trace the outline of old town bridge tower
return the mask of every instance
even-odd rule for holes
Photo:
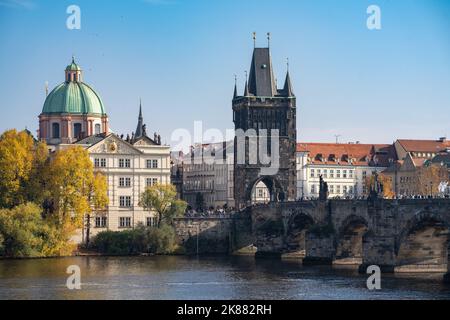
[[[264,183],[269,193],[270,201],[296,200],[296,99],[293,93],[288,69],[283,88],[278,90],[274,76],[269,47],[265,48],[258,48],[254,47],[249,77],[246,81],[243,96],[237,95],[236,83],[232,102],[233,114],[233,121],[235,126],[234,153],[234,195],[237,209],[239,209],[252,204],[255,186]],[[269,157],[270,161],[263,157],[264,153]]]

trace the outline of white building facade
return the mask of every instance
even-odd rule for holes
[[[134,141],[126,141],[114,134],[105,135],[101,134],[82,139],[77,144],[87,148],[95,170],[105,175],[107,181],[109,202],[106,212],[93,215],[90,222],[90,236],[95,236],[98,232],[108,230],[116,231],[134,227],[140,224],[152,226],[156,223],[155,213],[145,209],[139,205],[140,196],[148,186],[159,184],[170,184],[170,147],[165,145],[159,145],[146,136],[141,137]],[[85,231],[83,231],[83,241],[85,236]]]
[[[297,170],[297,196],[299,199],[318,198],[319,194],[320,175],[328,185],[329,198],[354,198],[363,197],[367,194],[366,183],[367,177],[369,177],[375,172],[380,173],[396,160],[395,150],[392,145],[382,145],[360,144],[359,143],[349,144],[315,143],[298,143],[296,160]]]

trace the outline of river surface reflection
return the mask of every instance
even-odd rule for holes
[[[256,260],[252,257],[209,257],[157,256],[155,257],[78,257],[47,259],[13,260],[0,260],[0,299],[450,299],[450,287],[442,282],[442,274],[383,274],[381,282],[382,289],[371,291],[366,288],[367,275],[361,275],[354,269],[325,266],[303,267],[299,261]],[[68,290],[66,286],[66,268],[71,265],[78,265],[81,269],[82,290]]]

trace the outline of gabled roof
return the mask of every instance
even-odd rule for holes
[[[133,141],[132,144],[134,145],[141,141],[145,141],[148,145],[160,145],[158,144],[152,139],[147,136],[142,136],[138,138]]]
[[[76,144],[93,145],[103,140],[108,136],[112,134],[99,133],[101,134],[95,134],[84,138],[74,143]]]
[[[403,147],[406,152],[428,152],[435,153],[440,152],[444,150],[450,146],[450,140],[423,140],[401,139],[397,139],[398,143]]]
[[[333,165],[360,165],[380,166],[387,167],[393,163],[397,158],[393,145],[387,144],[347,144],[325,143],[297,143],[297,152],[307,152],[310,159],[310,163],[314,164]]]
[[[108,139],[113,139],[119,143],[121,143],[125,145],[130,148],[137,153],[143,154],[144,152],[140,150],[131,144],[117,136],[117,135],[113,133],[108,134],[100,133],[102,134],[98,134],[90,136],[76,142],[75,144],[79,144],[88,145],[88,149],[90,149],[104,141]]]

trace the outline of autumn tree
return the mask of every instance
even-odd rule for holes
[[[30,134],[26,131],[18,132],[14,129],[4,132],[0,137],[0,207],[5,208],[11,208],[20,204],[23,204],[29,201],[38,202],[42,199],[42,191],[39,186],[40,182],[40,177],[43,177],[41,170],[48,157],[48,151],[45,143],[36,142]]]
[[[186,202],[177,198],[176,193],[176,187],[171,184],[157,184],[152,186],[147,187],[140,197],[139,205],[145,209],[150,211],[154,211],[157,215],[157,228],[161,227],[162,222],[171,223],[172,219],[183,214],[186,208],[187,204]]]
[[[393,189],[393,185],[392,180],[390,177],[381,173],[381,174],[378,175],[378,180],[381,184],[383,187],[383,197],[386,198],[391,199],[395,197],[395,193]],[[371,175],[366,177],[364,183],[366,187],[366,192],[365,196],[368,196],[370,191],[370,186],[374,185],[375,179],[375,175]]]
[[[443,181],[447,181],[448,177],[448,172],[446,167],[439,164],[429,164],[421,167],[417,169],[416,173],[417,189],[418,194],[426,196],[431,195],[435,195],[439,193],[439,184]]]
[[[75,230],[82,227],[84,219],[94,211],[106,207],[108,199],[106,193],[106,181],[104,176],[100,174],[94,174],[93,165],[86,150],[80,146],[75,146],[69,148],[57,151],[52,158],[49,164],[47,187],[49,195],[47,201],[52,204],[52,208],[49,213],[49,218],[60,232],[61,237],[60,241],[67,241]]]
[[[104,214],[109,200],[107,193],[107,184],[106,177],[100,172],[95,172],[93,180],[90,185],[89,200],[91,206],[91,210],[97,215]],[[91,212],[86,212],[86,245],[89,245],[90,241],[91,216]]]

